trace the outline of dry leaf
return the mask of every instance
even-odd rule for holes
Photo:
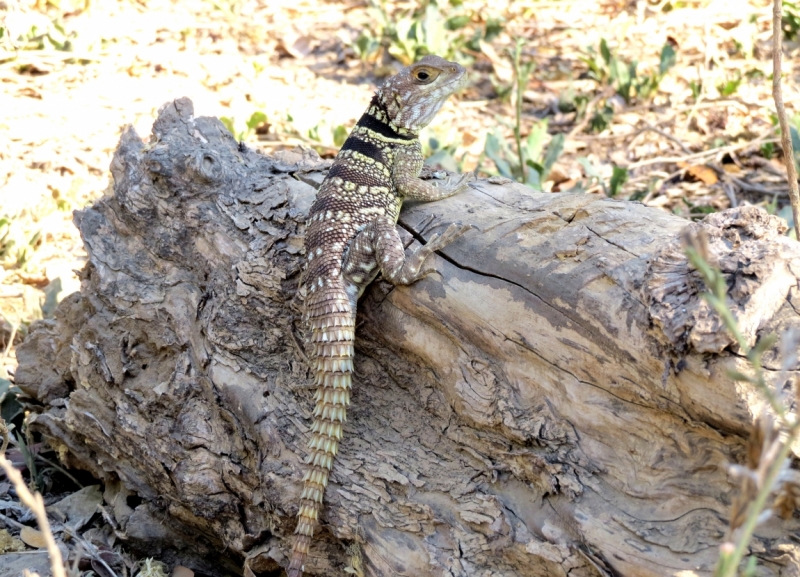
[[[44,534],[40,531],[31,527],[23,526],[20,532],[20,539],[26,544],[31,547],[38,548],[46,548],[46,543]]]
[[[704,165],[691,165],[688,163],[681,161],[677,163],[678,167],[686,170],[691,176],[707,185],[712,185],[717,183],[718,179],[715,171],[709,167]]]
[[[481,51],[488,57],[492,64],[495,73],[500,81],[504,83],[510,82],[513,78],[514,73],[511,65],[506,58],[501,57],[490,43],[481,41],[480,44]]]

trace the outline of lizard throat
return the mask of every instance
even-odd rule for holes
[[[386,108],[376,94],[373,98],[367,111],[362,116],[358,122],[357,126],[363,127],[385,138],[411,141],[419,137],[416,133],[410,130],[396,126],[391,120]]]

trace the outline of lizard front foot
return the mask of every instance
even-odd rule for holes
[[[448,176],[446,180],[441,183],[437,183],[437,189],[439,189],[442,197],[452,196],[466,190],[469,186],[468,182],[476,177],[473,172],[465,173],[465,174]]]

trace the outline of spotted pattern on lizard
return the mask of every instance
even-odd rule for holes
[[[433,119],[449,96],[464,86],[466,78],[464,67],[436,56],[427,56],[387,80],[379,90],[343,145],[320,188],[310,212],[305,241],[306,260],[302,284],[306,292],[304,318],[310,333],[311,360],[317,388],[307,463],[292,554],[287,572],[289,577],[300,577],[321,510],[324,493],[342,435],[352,383],[356,310],[357,300],[367,286],[380,272],[386,280],[396,285],[409,285],[434,270],[423,266],[427,257],[463,235],[471,227],[453,224],[407,256],[396,226],[403,200],[433,201],[448,197],[464,190],[471,175],[464,175],[439,187],[418,178],[424,161],[417,133]]]

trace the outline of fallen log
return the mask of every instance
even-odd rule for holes
[[[731,288],[729,299],[748,340],[800,325],[800,247],[785,237],[782,221],[752,206],[729,210],[696,224],[642,205],[577,194],[540,194],[516,183],[480,180],[468,192],[440,202],[406,207],[399,223],[409,241],[421,242],[454,220],[477,228],[436,256],[439,272],[407,288],[375,282],[360,303],[355,387],[344,439],[327,492],[321,530],[306,567],[310,575],[432,576],[707,575],[714,567],[735,490],[727,466],[743,460],[744,439],[765,403],[756,389],[729,376],[730,369],[747,372],[746,359],[700,296],[702,281],[686,262],[680,236],[687,226],[703,229]],[[54,318],[36,323],[19,350],[16,383],[41,406],[30,421],[69,466],[86,469],[105,482],[106,507],[119,537],[153,555],[216,576],[246,566],[255,573],[278,575],[285,564],[295,521],[313,394],[302,352],[297,287],[302,258],[304,219],[328,165],[309,150],[266,156],[238,145],[217,119],[194,116],[191,101],[182,98],[162,107],[147,144],[130,127],[123,134],[111,167],[114,184],[101,200],[74,215],[90,259],[81,274],[82,289],[59,304]],[[797,519],[773,519],[761,526],[752,545],[765,575],[796,575],[800,568]],[[781,362],[775,349],[764,357],[769,374],[778,375]]]

